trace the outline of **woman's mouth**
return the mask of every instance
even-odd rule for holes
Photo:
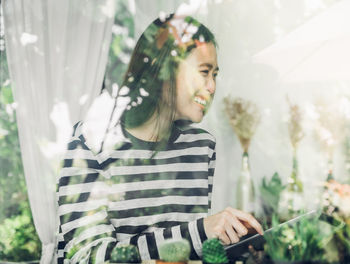
[[[195,102],[199,105],[202,110],[204,110],[205,109],[207,105],[207,102],[203,97],[197,96],[194,97],[194,102]]]

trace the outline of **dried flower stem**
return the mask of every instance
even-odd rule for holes
[[[230,97],[224,97],[225,110],[229,118],[229,121],[240,142],[244,152],[248,152],[249,145],[254,134],[260,121],[260,114],[258,109],[256,105],[250,101],[239,98],[234,99]]]
[[[289,103],[290,112],[290,116],[288,125],[288,129],[291,142],[293,149],[295,153],[299,143],[304,136],[304,133],[302,127],[302,111],[301,111],[299,106],[295,104],[293,105],[290,101],[288,97],[287,96],[288,105]]]

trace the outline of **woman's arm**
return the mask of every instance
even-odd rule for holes
[[[98,263],[104,261],[108,252],[115,244],[114,226],[109,223],[107,210],[108,202],[103,193],[103,189],[105,189],[105,184],[100,175],[101,168],[99,163],[93,154],[86,146],[82,138],[74,137],[69,144],[60,175],[57,194],[58,198],[59,231],[58,240],[58,263],[63,263],[65,259],[69,259],[71,263],[76,263],[83,260],[83,263]]]
[[[152,228],[152,232],[146,232],[135,235],[127,239],[116,242],[119,244],[132,244],[138,247],[142,260],[153,259],[159,259],[159,255],[158,250],[160,244],[166,239],[174,238],[175,239],[179,239],[183,238],[186,239],[190,242],[191,250],[190,259],[199,259],[202,255],[202,244],[207,238],[205,234],[203,223],[203,218],[202,218],[188,222],[185,222],[181,224],[166,228]]]
[[[210,214],[212,206],[212,197],[213,187],[214,175],[216,163],[216,143],[217,142],[213,141],[212,146],[208,147],[211,152],[208,156],[208,198],[208,214]]]
[[[258,233],[262,234],[263,232],[262,228],[255,218],[251,215],[236,209],[229,207],[223,211],[208,217],[204,219],[204,226],[206,235],[211,238],[215,237],[220,239],[225,245],[236,243],[239,241],[239,238],[247,234],[249,228],[255,229]],[[209,210],[211,210],[211,202],[213,183],[213,179],[215,167],[216,158],[215,145],[214,147],[213,154],[209,158],[209,168],[208,172],[209,190]]]
[[[247,234],[249,229],[253,229],[260,234],[263,235],[263,230],[261,226],[255,218],[251,215],[242,211],[229,207],[226,208],[226,209],[218,213],[208,217],[204,219],[204,226],[206,234],[209,238],[216,238],[220,239],[223,243],[227,245],[239,242],[239,238]]]

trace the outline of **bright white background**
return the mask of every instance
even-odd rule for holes
[[[240,172],[242,149],[228,122],[224,111],[223,98],[227,95],[249,99],[256,103],[261,110],[262,120],[249,149],[250,157],[251,173],[256,186],[260,185],[263,176],[270,178],[277,171],[285,182],[290,174],[292,167],[292,149],[288,134],[288,107],[286,95],[303,109],[305,136],[301,142],[298,152],[300,175],[305,187],[306,205],[312,208],[317,202],[317,191],[320,183],[327,177],[327,160],[315,137],[315,116],[312,106],[318,101],[324,101],[328,104],[334,104],[338,97],[349,93],[350,68],[349,49],[341,45],[343,38],[350,39],[344,15],[350,12],[350,1],[294,0],[239,0],[195,1],[153,1],[154,5],[147,1],[135,1],[136,32],[140,33],[161,11],[170,12],[179,11],[191,14],[210,28],[216,36],[218,43],[218,56],[220,72],[217,82],[217,90],[212,108],[205,119],[200,125],[214,134],[217,140],[217,165],[214,183],[213,212],[218,211],[230,205],[235,206],[236,181]],[[349,180],[349,175],[345,167],[345,161],[342,144],[335,151],[335,178],[339,180]],[[317,43],[320,39],[328,44],[328,37],[334,46],[325,51],[321,50],[325,43]],[[349,115],[349,101],[343,99],[342,111]],[[289,71],[300,70],[302,74],[289,76]],[[312,55],[319,50],[323,52],[315,59]],[[333,39],[331,32],[337,32],[337,39]],[[310,64],[303,65],[303,60],[311,60]],[[277,65],[271,64],[271,60],[278,60]],[[291,59],[297,57],[296,63]],[[336,21],[338,16],[341,21]]]

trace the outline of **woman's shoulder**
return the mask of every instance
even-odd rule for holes
[[[131,141],[125,136],[120,125],[115,126],[107,131],[101,129],[97,127],[93,127],[85,122],[79,120],[73,127],[73,131],[71,141],[78,142],[86,148],[95,154],[100,154],[103,152],[105,154],[111,151],[117,150],[125,147],[125,145],[130,145]]]
[[[82,133],[82,127],[83,123],[82,121],[78,121],[73,127],[73,130],[72,137],[80,138],[78,137],[83,136]]]
[[[186,121],[180,120],[182,121],[177,121],[175,124],[176,128],[180,131],[180,135],[182,135],[177,139],[179,140],[183,139],[184,140],[191,140],[189,139],[196,140],[206,140],[210,141],[215,144],[216,140],[214,136],[211,133],[204,129],[200,127],[198,127],[194,124],[187,121]]]
[[[82,145],[86,148],[88,148],[87,144],[86,143],[86,137],[84,136],[83,129],[83,125],[84,125],[83,121],[78,121],[73,127],[71,136],[70,143],[75,142],[76,142],[76,144]]]

